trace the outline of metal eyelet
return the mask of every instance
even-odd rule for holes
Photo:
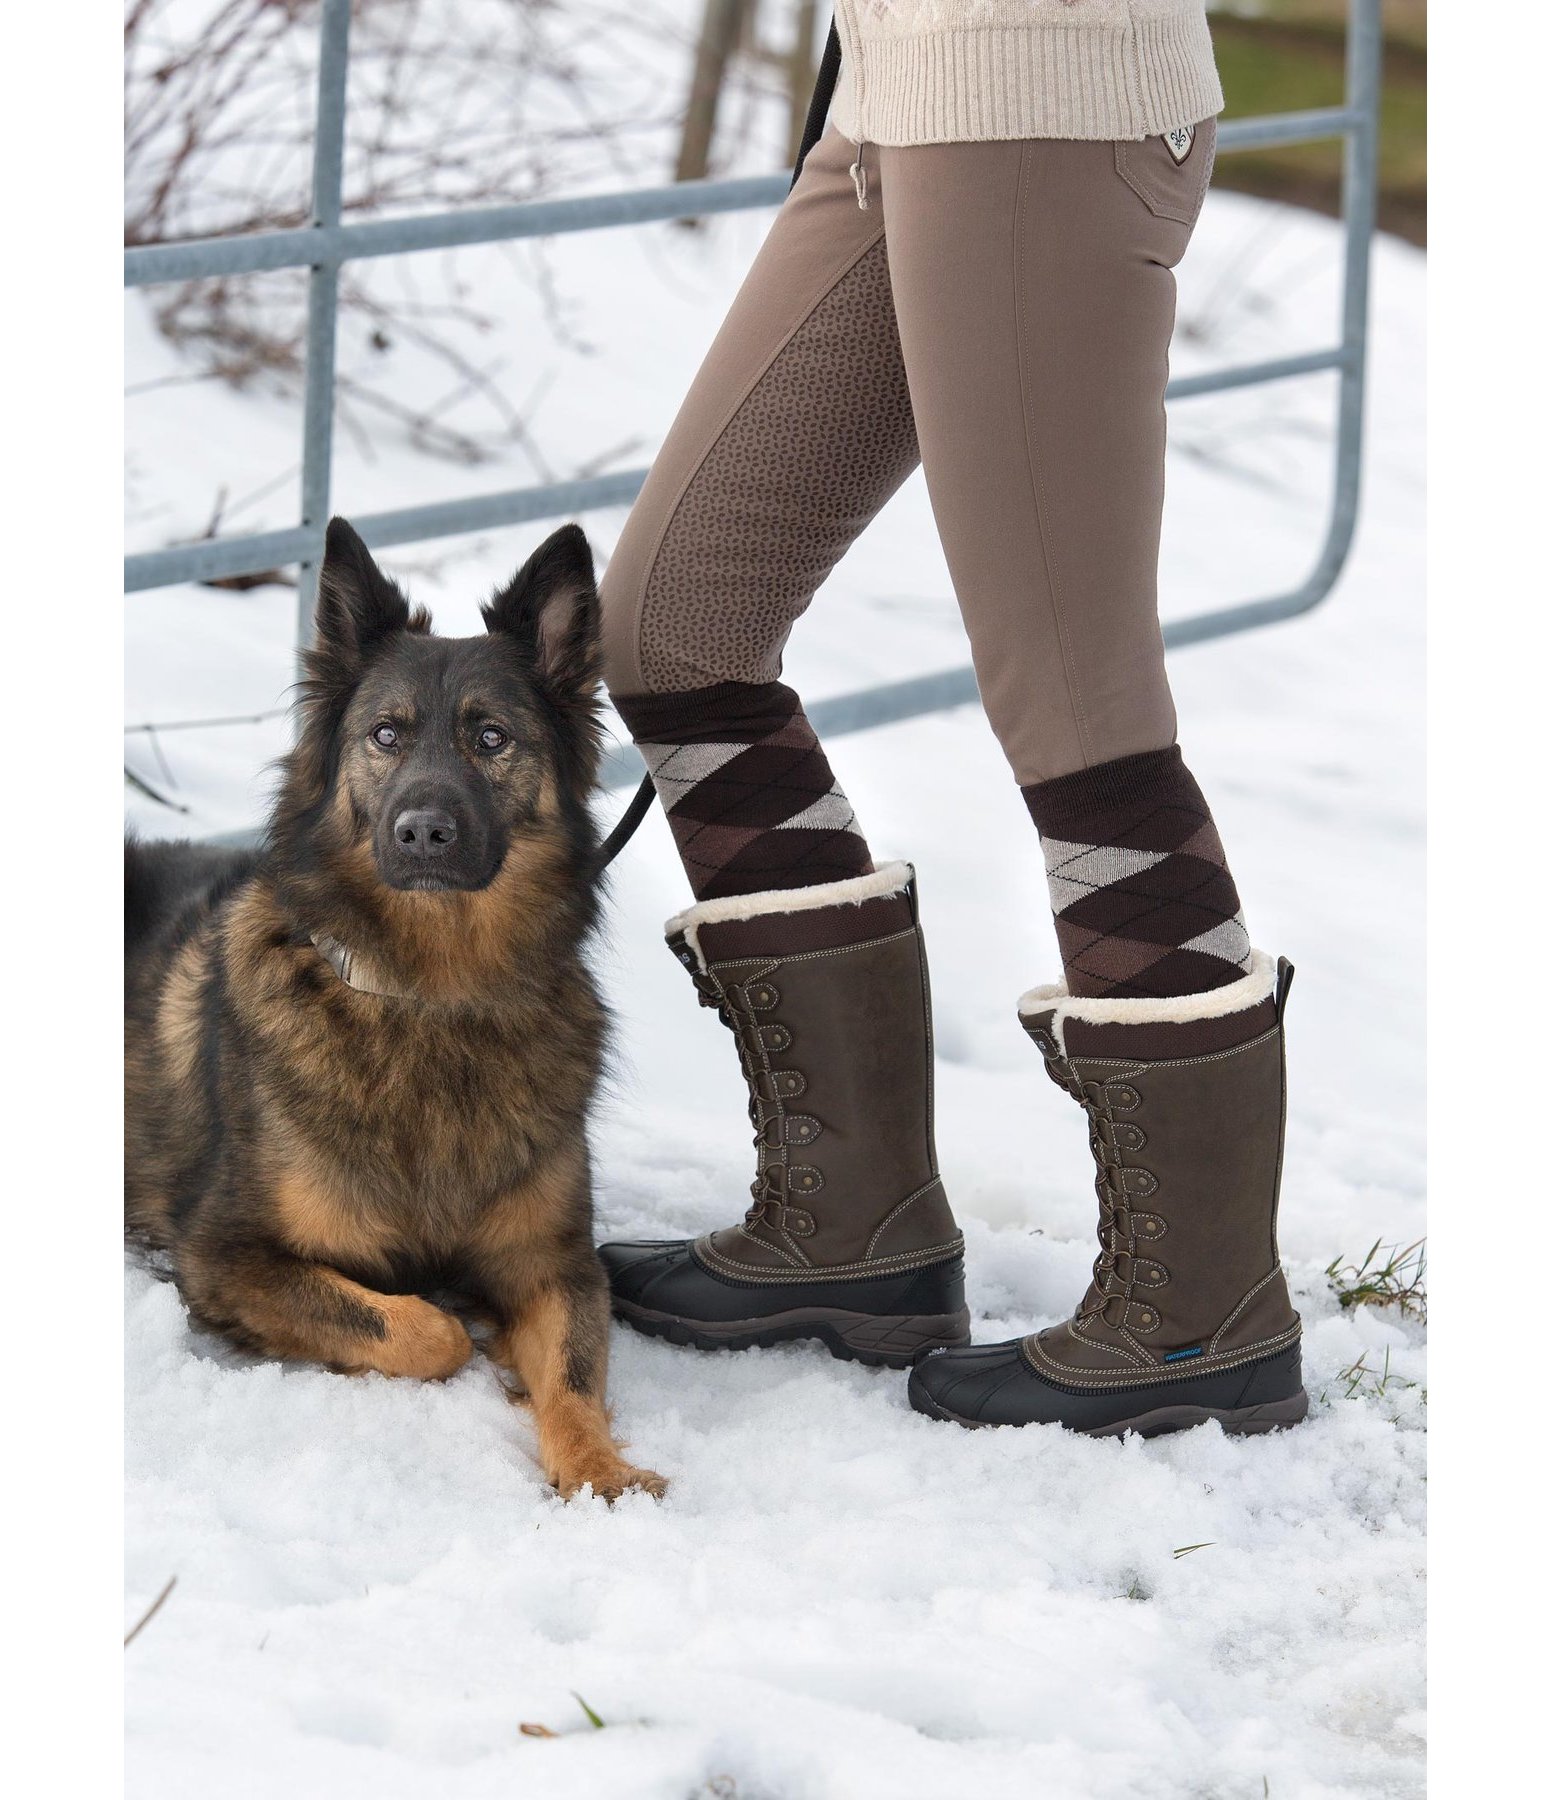
[[[762,982],[744,988],[744,996],[751,1010],[766,1010],[776,1005],[780,997],[777,990],[768,982]]]
[[[1103,1084],[1102,1091],[1103,1097],[1110,1110],[1125,1112],[1135,1110],[1141,1104],[1141,1097],[1138,1091],[1128,1084],[1121,1082],[1109,1082]]]
[[[818,1169],[806,1166],[791,1166],[787,1172],[787,1192],[810,1194],[816,1192],[823,1187],[823,1177]]]
[[[779,1052],[790,1047],[792,1040],[790,1030],[779,1024],[758,1026],[758,1041],[764,1049]]]
[[[805,1115],[789,1115],[786,1122],[786,1142],[803,1145],[813,1142],[819,1135],[822,1129],[818,1120]]]
[[[1150,1197],[1158,1191],[1159,1183],[1156,1177],[1150,1171],[1139,1168],[1126,1168],[1121,1171],[1123,1192],[1127,1195],[1137,1197]]]

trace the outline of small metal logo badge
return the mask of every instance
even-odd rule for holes
[[[1193,148],[1195,140],[1195,127],[1191,125],[1173,128],[1162,135],[1175,164],[1182,164],[1189,156]]]

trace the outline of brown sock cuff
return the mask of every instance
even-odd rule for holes
[[[1096,840],[1087,834],[1104,834],[1111,821],[1132,820],[1137,812],[1156,805],[1181,804],[1209,813],[1203,796],[1176,743],[1167,749],[1120,758],[1019,789],[1040,836]]]
[[[681,692],[609,696],[636,742],[704,742],[726,738],[754,740],[770,734],[802,710],[800,699],[794,689],[777,682],[752,684],[729,681]]]

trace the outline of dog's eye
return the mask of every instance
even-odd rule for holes
[[[372,741],[380,747],[386,749],[390,749],[396,747],[399,735],[397,730],[394,726],[385,723],[375,726],[370,734]]]
[[[490,752],[498,751],[509,742],[509,735],[496,726],[486,726],[481,731],[479,741],[481,748]]]

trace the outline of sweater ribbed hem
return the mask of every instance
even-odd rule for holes
[[[1115,28],[1073,27],[1054,23],[942,32],[865,41],[844,61],[831,112],[832,124],[850,140],[884,146],[1024,139],[1138,140],[1215,116],[1224,105],[1205,15],[1202,11]]]

